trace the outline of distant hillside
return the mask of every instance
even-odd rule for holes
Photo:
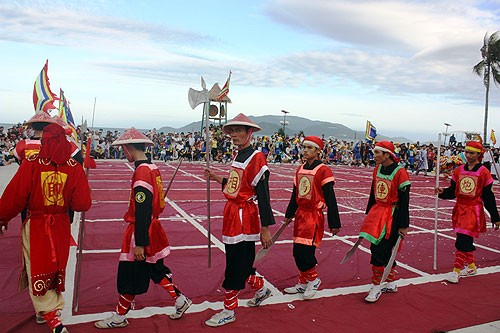
[[[325,138],[331,137],[337,139],[352,141],[365,138],[365,131],[355,131],[341,124],[322,121],[317,121],[295,116],[288,116],[286,119],[288,123],[285,132],[288,136],[302,131],[307,135],[315,135],[320,136],[324,134]],[[258,124],[262,129],[257,135],[271,135],[278,131],[282,126],[279,121],[283,121],[283,117],[279,116],[249,116],[250,119]],[[200,131],[201,127],[201,121],[197,121],[180,128],[162,127],[157,131],[162,132],[185,132]],[[390,140],[396,142],[411,142],[412,140],[402,137],[388,137],[378,132],[377,140]]]
[[[325,138],[331,137],[337,139],[352,141],[361,139],[364,140],[365,135],[365,131],[355,131],[341,124],[322,121],[312,120],[305,118],[294,116],[288,116],[286,119],[288,123],[286,127],[286,135],[292,135],[298,133],[302,130],[307,135],[315,135],[320,136],[324,134]],[[269,116],[249,116],[249,118],[258,124],[262,129],[257,135],[271,135],[278,131],[282,126],[279,122],[283,120],[282,116]],[[182,132],[187,133],[189,132],[200,131],[201,125],[201,121],[197,121],[179,128],[175,128],[166,126],[157,129],[157,132],[171,133],[174,132]],[[382,133],[378,133],[377,140],[390,140],[396,142],[412,142],[412,140],[402,137],[386,137]],[[118,130],[123,133],[124,128],[115,128],[99,127],[98,129],[102,129],[105,133],[109,130],[113,131]],[[150,129],[139,129],[145,133]],[[0,124],[9,127],[13,124]]]

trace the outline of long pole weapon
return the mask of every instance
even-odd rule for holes
[[[78,241],[77,245],[78,247],[76,267],[76,272],[74,294],[74,306],[73,308],[74,312],[78,312],[79,298],[79,288],[81,277],[81,272],[83,249],[83,245],[85,229],[85,211],[81,213],[81,218],[79,228]],[[87,129],[85,125],[85,129],[81,131],[81,151],[83,151],[83,139],[85,135]],[[94,117],[95,113],[96,101],[96,97],[95,97],[93,109],[92,124],[92,130],[93,132]],[[89,172],[89,168],[85,168],[86,179],[88,179]],[[91,139],[90,136],[87,140]]]
[[[209,169],[210,165],[211,148],[211,144],[209,130],[209,110],[210,100],[204,103],[205,127],[205,132],[206,152],[205,156],[206,160],[206,168]],[[207,228],[208,250],[208,267],[211,268],[211,222],[210,199],[210,178],[207,178]]]
[[[176,168],[168,185],[165,191],[164,192],[164,198],[167,195],[173,183],[175,177],[183,161],[184,157],[181,157],[179,160],[179,162]]]
[[[433,257],[434,255],[433,262],[433,269],[437,271],[437,247],[438,225],[438,214],[439,200],[438,195],[436,192],[435,203],[435,210],[434,233],[434,248]],[[438,145],[437,143],[438,150],[437,154],[436,173],[436,188],[440,187],[439,186],[440,168],[441,146],[441,133],[439,133],[438,138]]]

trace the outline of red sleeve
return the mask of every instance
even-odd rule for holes
[[[86,175],[83,168],[80,164],[77,164],[73,167],[75,168],[73,176],[75,177],[73,184],[75,184],[74,190],[72,192],[71,209],[78,212],[86,211],[90,209],[92,203],[90,189]]]
[[[24,140],[20,140],[16,145],[14,151],[14,156],[20,161],[24,160],[25,158],[25,151],[26,141]]]
[[[328,166],[324,165],[318,171],[319,175],[320,185],[321,187],[330,182],[334,183],[335,181],[334,176],[332,171]]]
[[[5,222],[9,221],[22,211],[27,205],[29,196],[31,189],[31,182],[33,178],[33,166],[35,162],[25,161],[19,168],[14,176],[6,187],[0,200],[0,220]]]

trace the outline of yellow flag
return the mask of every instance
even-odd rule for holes
[[[490,139],[493,145],[497,144],[496,143],[495,131],[492,128],[491,130]]]

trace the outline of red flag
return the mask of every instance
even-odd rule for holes
[[[217,101],[222,101],[222,100],[229,92],[229,88],[230,80],[232,72],[230,70],[229,75],[229,76],[226,82],[220,92],[218,96]]]
[[[96,169],[96,164],[94,159],[90,156],[91,144],[91,139],[87,137],[87,141],[86,148],[84,162],[84,167],[88,169]]]

